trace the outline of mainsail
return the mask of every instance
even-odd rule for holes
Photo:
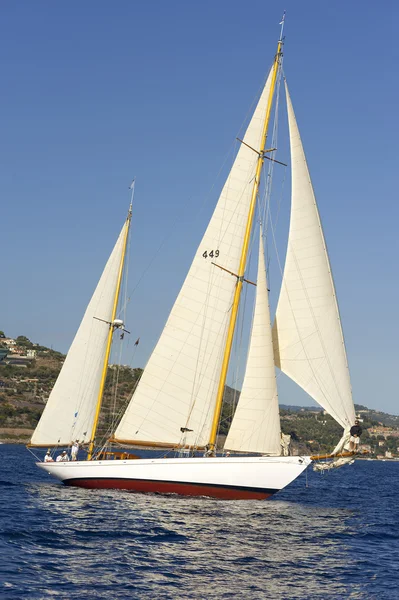
[[[241,393],[229,432],[224,445],[226,449],[247,452],[256,452],[271,455],[280,455],[281,451],[280,436],[280,421],[271,329],[270,313],[262,237],[262,231],[260,231],[258,269],[255,308],[246,369]]]
[[[208,442],[219,378],[228,322],[237,279],[228,272],[237,273],[239,265],[258,156],[254,150],[260,147],[265,113],[271,82],[270,74],[240,148],[215,209],[163,331],[145,369],[136,391],[115,433],[115,440],[175,445],[180,443],[201,446]]]
[[[110,326],[99,320],[110,321],[115,298],[117,282],[128,224],[125,223],[106,265],[76,334],[59,375],[31,440],[32,446],[57,445],[67,445],[73,440],[78,439],[82,441],[89,440],[93,421],[105,355],[106,345]]]
[[[290,97],[286,86],[292,165],[292,193],[291,216],[286,261],[273,331],[275,357],[276,365],[308,393],[339,423],[345,428],[353,424],[355,417],[344,341],[332,275],[316,201]]]

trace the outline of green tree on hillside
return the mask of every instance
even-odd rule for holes
[[[32,342],[25,336],[18,336],[16,339],[17,344],[20,346],[30,347],[33,346]]]

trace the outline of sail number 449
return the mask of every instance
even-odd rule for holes
[[[219,250],[211,250],[210,252],[206,251],[201,255],[205,258],[209,258],[207,257],[213,258],[213,257],[217,258],[219,255]]]

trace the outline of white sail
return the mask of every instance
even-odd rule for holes
[[[125,223],[88,306],[42,415],[31,439],[31,445],[68,445],[72,440],[89,441],[91,432],[105,355],[106,345],[109,329],[108,324],[99,320],[111,321],[112,311],[123,250],[127,224]]]
[[[246,369],[241,393],[229,432],[224,445],[226,449],[247,452],[257,452],[270,455],[281,455],[281,449],[280,439],[281,435],[277,388],[273,353],[270,314],[262,236],[260,234],[258,269],[255,308]]]
[[[286,262],[273,332],[276,365],[316,400],[339,423],[345,428],[353,424],[355,415],[345,348],[333,280],[315,197],[291,101],[286,87],[290,136],[292,171],[292,194],[291,217]]]
[[[255,151],[242,144],[208,226],[159,340],[150,358],[131,402],[115,433],[115,438],[121,440],[174,444],[184,441],[190,445],[205,445],[208,440],[221,367],[222,358],[231,306],[237,279],[214,263],[237,274],[258,156]],[[256,149],[260,147],[265,115],[271,80],[270,74],[244,138],[245,143]],[[193,430],[182,435],[181,428],[187,428]]]

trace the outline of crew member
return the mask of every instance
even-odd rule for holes
[[[50,462],[54,462],[53,458],[52,458],[50,449],[48,449],[44,458],[44,461],[45,463]]]
[[[79,441],[77,440],[72,444],[71,453],[71,459],[72,461],[76,461],[77,460],[77,456],[79,449]]]
[[[62,454],[57,457],[56,462],[68,462],[69,460],[69,458],[67,452],[65,450],[61,453]]]
[[[359,450],[360,438],[361,433],[362,435],[362,429],[360,425],[359,420],[355,420],[355,424],[351,427],[350,432],[349,449],[353,452],[358,452]]]

